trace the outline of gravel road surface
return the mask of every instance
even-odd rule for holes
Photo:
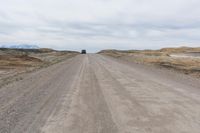
[[[200,80],[191,78],[181,74],[173,73],[167,70],[162,70],[137,64],[121,61],[110,57],[93,54],[79,55],[63,62],[29,74],[20,81],[8,85],[0,88],[0,133],[200,133]]]

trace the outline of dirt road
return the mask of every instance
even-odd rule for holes
[[[200,83],[198,79],[196,80],[189,77],[163,70],[159,70],[136,64],[131,64],[108,57],[93,54],[87,55],[80,55],[57,64],[30,74],[22,80],[0,88],[0,133],[200,133]]]

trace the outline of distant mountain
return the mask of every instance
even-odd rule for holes
[[[2,44],[4,45],[0,45],[0,48],[7,48],[20,49],[38,49],[40,48],[36,45],[22,44]]]

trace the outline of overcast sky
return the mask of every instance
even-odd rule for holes
[[[0,44],[15,43],[37,44],[40,47],[48,47],[56,49],[68,49],[75,50],[86,49],[92,52],[104,49],[155,49],[163,47],[186,46],[200,46],[200,0],[0,0]]]

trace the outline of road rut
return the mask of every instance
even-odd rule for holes
[[[7,86],[0,88],[0,132],[3,133],[190,133],[199,133],[200,129],[200,85],[199,80],[192,79],[189,77],[181,77],[184,75],[177,75],[164,70],[159,70],[142,66],[137,64],[130,64],[110,57],[93,54],[79,55],[63,62],[38,71],[30,74],[20,81],[10,84]]]

